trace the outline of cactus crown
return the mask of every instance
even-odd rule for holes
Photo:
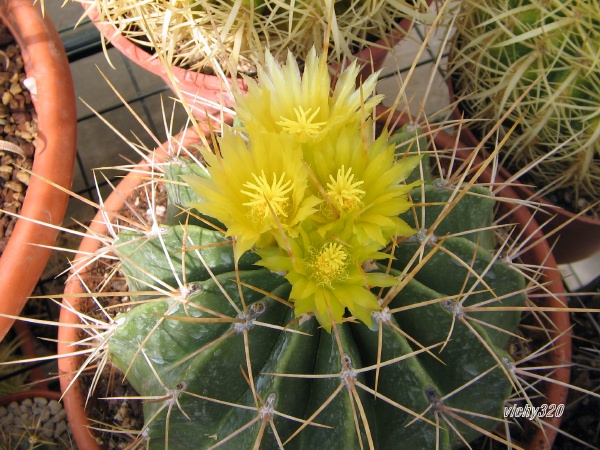
[[[508,138],[502,150],[504,162],[517,169],[528,167],[534,185],[542,187],[545,194],[564,187],[574,194],[574,208],[580,197],[593,202],[600,196],[600,94],[597,88],[600,82],[600,5],[599,1],[575,0],[548,1],[540,0],[468,0],[461,3],[462,10],[455,35],[451,71],[455,93],[470,117],[474,118],[472,126],[486,134],[506,114],[511,112],[499,131]]]
[[[494,428],[515,381],[512,360],[505,350],[519,323],[526,288],[523,275],[494,253],[494,199],[488,190],[458,177],[453,184],[431,176],[426,136],[412,124],[394,134],[373,135],[370,114],[379,97],[373,95],[376,74],[356,89],[357,66],[351,64],[331,90],[307,81],[307,76],[331,82],[323,59],[311,53],[302,76],[293,58],[282,68],[271,56],[246,96],[238,95],[239,124],[226,128],[213,149],[199,148],[205,165],[184,157],[172,159],[164,168],[169,204],[166,221],[145,232],[122,230],[111,245],[125,275],[134,307],[117,317],[106,336],[110,361],[121,369],[145,402],[145,436],[151,448],[452,448]]]

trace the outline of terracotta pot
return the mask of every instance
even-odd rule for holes
[[[173,83],[165,68],[158,58],[120,34],[118,30],[112,25],[99,23],[99,15],[97,11],[91,4],[85,3],[86,12],[106,40],[128,58],[142,68],[162,78],[166,85],[176,92],[175,83],[197,119],[203,122],[208,117],[215,117],[230,124],[234,116],[223,109],[231,109],[234,105],[234,100],[230,92],[234,82],[230,77],[226,81],[214,75],[207,75],[194,71],[190,71],[177,66],[170,67],[176,82]],[[372,73],[382,68],[390,48],[399,43],[412,24],[410,19],[402,19],[399,24],[399,28],[393,32],[385,39],[379,39],[373,46],[363,49],[354,55],[364,67],[360,74],[363,80]],[[239,78],[235,81],[243,93],[248,89],[244,79]],[[433,0],[428,0],[429,5]]]
[[[559,310],[545,312],[555,329],[551,334],[551,338],[557,338],[551,351],[546,358],[543,365],[561,366],[550,375],[552,379],[559,383],[569,383],[570,379],[571,343],[570,318],[566,303],[567,295],[556,261],[550,248],[530,210],[518,202],[522,197],[509,185],[503,184],[502,174],[494,174],[489,165],[478,178],[481,183],[493,183],[498,186],[502,186],[496,193],[497,197],[514,200],[516,202],[501,202],[501,213],[510,216],[508,223],[516,224],[518,229],[525,236],[532,237],[528,241],[531,245],[521,257],[524,263],[540,268],[539,284],[544,286],[544,291],[534,293],[537,306],[547,308],[565,308],[564,312]],[[543,429],[535,428],[531,432],[531,438],[525,447],[529,450],[543,450],[552,448],[561,421],[560,417],[546,418],[547,425]],[[548,404],[565,404],[569,389],[556,383],[544,382],[541,389],[544,396],[544,402]],[[434,129],[425,122],[423,128],[432,133],[438,149],[466,148],[465,144],[458,140],[456,136]],[[403,125],[412,122],[412,118],[395,110],[391,115],[391,124]],[[470,152],[457,151],[458,158],[466,159],[470,157]],[[386,110],[382,108],[378,110],[378,117],[386,116]],[[474,165],[484,163],[480,158]]]
[[[537,221],[544,224],[544,230],[552,247],[554,256],[558,264],[567,264],[590,257],[600,251],[600,219],[595,219],[588,216],[575,214],[536,194],[536,192],[527,186],[516,184],[519,180],[513,180],[513,175],[504,167],[499,168],[504,179],[513,181],[512,187],[521,199],[532,200],[542,208],[533,214]],[[468,119],[460,107],[460,103],[456,99],[452,79],[448,76],[447,81],[451,105],[456,106],[453,113],[455,120]],[[469,128],[467,124],[463,124],[461,130],[461,140],[471,148],[475,148],[480,144],[480,140]],[[480,151],[483,155],[489,154],[483,145]]]
[[[69,196],[49,183],[54,183],[65,188],[70,188],[73,176],[76,150],[76,112],[74,91],[69,65],[58,34],[49,19],[42,17],[38,1],[35,6],[31,0],[0,0],[0,18],[8,27],[21,49],[27,75],[35,80],[37,93],[32,96],[38,119],[38,131],[34,161],[32,171],[46,180],[32,176],[20,214],[24,217],[18,221],[7,246],[0,259],[0,340],[4,337],[14,320],[1,315],[18,316],[40,277],[51,253],[51,249],[40,247],[54,245],[58,230],[44,224],[55,226],[61,223],[65,213]]]
[[[526,208],[518,206],[510,211],[510,222],[518,224],[519,230],[524,230],[525,234],[532,234],[536,243],[523,256],[524,262],[542,267],[542,280],[546,282],[545,287],[547,291],[541,293],[536,299],[539,305],[552,308],[565,308],[560,299],[566,298],[565,290],[553,257],[535,222]],[[87,428],[90,424],[85,414],[85,394],[79,383],[75,383],[64,395],[64,402],[75,439],[80,448],[94,450],[99,448],[93,436]],[[566,310],[547,312],[550,320],[556,328],[553,337],[560,336],[548,357],[547,364],[562,365],[570,361],[571,340],[569,315]],[[139,185],[147,180],[143,173],[137,172],[126,176],[117,187],[118,193],[111,194],[104,204],[107,212],[117,212],[123,207],[124,201]],[[548,419],[549,426],[544,430],[536,430],[527,449],[538,450],[550,448],[556,435],[555,429],[560,426],[560,418]],[[59,367],[61,385],[63,392],[71,382],[81,363],[81,357],[60,357]],[[87,299],[76,296],[84,292],[77,278],[73,277],[67,283],[63,302],[78,310]],[[59,344],[59,355],[66,355],[77,349],[69,345],[78,341],[77,330],[72,327],[60,327],[58,340]],[[553,383],[543,383],[543,390],[548,403],[565,404],[568,389]],[[99,240],[85,237],[81,244],[77,258],[84,258],[99,248]],[[453,148],[456,144],[456,138],[443,132],[437,132],[434,138],[438,147]],[[105,218],[98,215],[92,223],[90,233],[94,235],[106,234],[104,223]],[[61,323],[70,324],[79,324],[78,316],[63,307],[60,318]],[[570,369],[566,366],[555,371],[552,375],[552,379],[565,383],[569,382]],[[392,123],[401,125],[411,121],[411,117],[395,112],[392,116]],[[498,195],[508,198],[519,199],[510,187],[504,187]],[[480,180],[486,182],[492,181],[491,170],[486,170]],[[159,149],[161,156],[158,160],[164,156],[164,149]],[[149,169],[148,164],[142,164],[142,168]],[[195,138],[190,134],[190,142]]]

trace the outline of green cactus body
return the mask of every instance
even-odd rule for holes
[[[564,0],[553,2],[538,0],[468,0],[461,3],[462,12],[458,23],[450,69],[455,93],[470,118],[474,119],[470,126],[483,136],[495,126],[506,113],[508,117],[499,128],[502,136],[509,135],[501,151],[502,158],[507,165],[517,170],[527,167],[534,185],[547,190],[566,189],[574,194],[573,208],[582,208],[576,201],[581,197],[593,202],[600,196],[600,94],[597,87],[600,82],[600,3],[596,0]],[[523,99],[518,99],[530,89]],[[508,135],[513,126],[517,127]]]
[[[503,371],[509,335],[499,330],[514,332],[519,323],[519,312],[473,311],[464,314],[461,309],[498,297],[488,306],[523,305],[524,278],[500,260],[492,258],[493,237],[488,228],[492,223],[494,202],[485,190],[470,187],[457,201],[435,181],[415,188],[411,194],[417,206],[405,214],[407,221],[416,228],[432,227],[441,213],[444,217],[433,231],[438,240],[421,246],[419,240],[427,231],[397,243],[391,268],[379,267],[406,282],[400,288],[378,289],[391,297],[383,309],[375,314],[373,328],[355,320],[335,324],[330,334],[321,328],[313,316],[296,317],[289,301],[290,286],[284,277],[254,265],[256,258],[250,251],[240,259],[236,271],[231,243],[219,233],[173,216],[154,236],[122,231],[114,245],[133,295],[140,304],[116,318],[117,325],[108,345],[111,358],[145,400],[144,412],[150,448],[182,449],[219,447],[236,449],[257,448],[378,448],[453,448],[461,443],[458,432],[466,442],[499,424],[501,410],[512,389],[510,377]],[[169,189],[170,202],[181,205],[190,200],[194,193]],[[416,252],[426,255],[435,248],[434,256],[414,274],[410,273],[420,260]],[[175,178],[189,169],[181,165],[165,172]],[[472,427],[452,416],[462,416]],[[477,323],[463,317],[477,317]]]

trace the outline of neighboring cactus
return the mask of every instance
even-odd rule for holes
[[[370,44],[372,40],[388,39],[391,32],[400,32],[399,23],[402,18],[422,18],[429,5],[425,0],[398,0],[394,1],[374,0],[298,1],[208,0],[196,1],[182,0],[166,2],[160,1],[119,0],[115,1],[95,0],[94,3],[102,21],[113,25],[125,36],[140,45],[149,47],[173,64],[199,71],[215,70],[215,61],[227,73],[254,73],[266,49],[279,52],[277,56],[284,60],[289,49],[300,61],[306,57],[311,47],[323,48],[329,47],[330,61],[337,63]],[[391,41],[388,48],[395,44]]]
[[[573,193],[573,208],[581,208],[586,202],[576,203],[582,197],[591,203],[600,197],[600,64],[600,3],[596,0],[565,0],[550,2],[542,0],[466,0],[462,2],[449,70],[456,96],[470,121],[469,126],[480,131],[482,136],[494,127],[505,114],[511,112],[500,128],[501,138],[510,133],[502,149],[502,160],[516,171],[527,166],[534,185],[546,192],[564,188]],[[523,99],[518,99],[530,89]]]
[[[208,168],[181,158],[165,168],[171,217],[148,233],[122,231],[112,246],[125,273],[134,307],[117,317],[108,346],[110,357],[144,399],[145,431],[151,448],[281,448],[452,448],[500,425],[502,408],[512,391],[511,359],[505,350],[520,321],[519,307],[525,303],[525,278],[494,254],[494,200],[487,189],[470,184],[449,185],[431,176],[425,154],[426,139],[413,127],[405,127],[395,136],[372,137],[368,116],[379,98],[371,96],[375,77],[366,80],[360,89],[353,88],[358,68],[351,66],[332,92],[318,93],[322,84],[303,83],[293,59],[283,68],[267,56],[267,66],[245,96],[238,96],[240,126],[219,138],[215,153],[202,149]],[[325,63],[313,54],[307,59],[304,80],[328,79]],[[189,215],[180,214],[190,206]]]

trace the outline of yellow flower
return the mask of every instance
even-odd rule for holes
[[[308,54],[302,76],[294,56],[289,52],[286,64],[282,67],[268,52],[265,56],[265,68],[259,67],[257,80],[247,78],[248,90],[247,95],[235,93],[236,103],[237,119],[251,134],[253,130],[260,130],[293,135],[299,142],[319,141],[331,131],[349,123],[359,124],[381,100],[382,96],[377,95],[373,96],[377,80],[377,74],[372,74],[357,90],[355,82],[360,69],[354,61],[340,76],[332,93],[331,90],[331,79],[325,57],[318,56],[314,48]]]
[[[372,313],[381,310],[377,298],[369,289],[376,286],[381,287],[391,286],[399,283],[394,277],[381,273],[365,273],[361,264],[370,259],[379,259],[390,256],[359,245],[350,237],[346,240],[336,237],[322,237],[318,232],[305,230],[315,226],[305,222],[305,227],[301,228],[298,237],[281,243],[280,247],[271,247],[257,252],[262,257],[258,264],[277,272],[286,272],[285,276],[292,286],[289,299],[294,302],[296,316],[313,313],[323,328],[330,332],[333,323],[341,323],[347,308],[354,317],[371,326],[372,324]]]
[[[246,251],[254,247],[263,247],[273,242],[273,236],[284,232],[292,236],[296,233],[294,229],[300,221],[313,214],[320,200],[307,192],[307,170],[301,159],[301,151],[297,143],[287,136],[265,133],[254,136],[249,145],[241,135],[226,127],[216,154],[204,149],[202,153],[208,165],[209,178],[190,176],[185,177],[185,181],[189,184],[202,201],[189,204],[203,213],[218,220],[226,226],[228,235],[236,238],[234,250],[236,261]]]
[[[369,133],[364,137],[362,130],[352,127],[344,127],[316,145],[305,146],[304,156],[311,173],[310,180],[314,194],[322,199],[319,213],[315,219],[321,224],[321,234],[334,230],[346,229],[345,233],[354,234],[361,246],[371,242],[377,243],[380,248],[388,244],[393,236],[408,236],[413,234],[414,230],[398,217],[412,206],[407,194],[418,182],[407,184],[403,183],[420,161],[420,157],[404,157],[396,161],[395,146],[389,143],[389,136],[385,133],[373,142]]]

